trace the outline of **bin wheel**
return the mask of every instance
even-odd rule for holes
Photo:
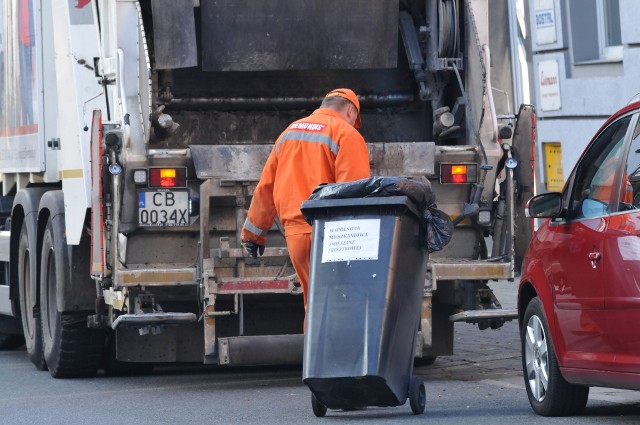
[[[436,360],[438,356],[426,356],[424,357],[416,357],[414,360],[414,365],[417,366],[429,366],[433,364]]]
[[[316,417],[323,417],[325,416],[327,411],[327,407],[317,399],[317,397],[312,392],[311,397],[311,401],[313,412],[314,413]]]
[[[409,394],[409,398],[411,409],[414,414],[421,414],[424,412],[426,405],[426,394],[424,384],[421,378],[417,376],[413,376],[410,381]]]

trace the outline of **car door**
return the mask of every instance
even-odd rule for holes
[[[624,372],[640,373],[640,125],[635,124],[635,129],[631,135],[630,145],[618,191],[618,212],[611,215],[609,225],[605,231],[602,258],[606,278],[604,288],[604,301],[607,319],[607,337],[616,355],[613,370]]]
[[[604,289],[608,279],[602,260],[603,245],[610,215],[613,210],[612,199],[618,193],[614,189],[622,167],[625,137],[631,117],[627,116],[611,123],[591,143],[573,173],[565,197],[567,208],[564,219],[552,222],[549,227],[553,247],[546,252],[547,273],[552,290],[555,319],[557,353],[562,367],[581,368],[610,369],[614,360],[615,352],[608,339],[604,306]]]

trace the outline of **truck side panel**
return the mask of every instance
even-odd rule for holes
[[[90,112],[95,108],[106,110],[106,102],[103,88],[100,84],[94,69],[94,58],[100,57],[98,41],[98,30],[91,3],[67,0],[64,6],[51,8],[54,31],[55,60],[57,95],[58,127],[60,143],[58,154],[59,172],[66,201],[73,202],[73,207],[68,208],[65,215],[67,238],[68,243],[74,245],[79,243],[86,213],[90,200],[89,143],[90,137],[89,128],[91,116]]]
[[[0,0],[0,172],[38,172],[44,170],[44,152],[39,133],[41,127],[40,108],[43,100],[39,95],[42,88],[36,75],[39,68],[37,62],[39,46],[39,25],[35,25],[37,5],[37,1]]]

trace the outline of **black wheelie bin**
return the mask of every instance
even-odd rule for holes
[[[412,411],[418,415],[425,409],[425,389],[421,378],[412,375],[415,341],[420,315],[428,257],[428,252],[422,244],[425,230],[421,224],[421,215],[407,196],[369,198],[312,200],[303,202],[302,211],[313,226],[308,301],[304,342],[303,381],[311,390],[312,408],[316,416],[325,416],[327,408],[349,410],[372,406],[396,406],[404,404],[409,397]]]

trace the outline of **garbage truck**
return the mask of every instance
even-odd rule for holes
[[[480,329],[495,328],[515,316],[515,311],[502,309],[487,282],[513,278],[531,233],[522,205],[532,190],[532,148],[535,131],[534,108],[525,104],[516,111],[497,111],[492,82],[488,0],[274,0],[0,0],[0,170],[3,188],[0,200],[0,349],[11,349],[23,345],[33,365],[60,378],[93,375],[101,368],[110,373],[162,363],[191,362],[226,365],[258,365],[302,362],[304,309],[300,289],[278,221],[270,230],[264,255],[254,260],[241,249],[239,235],[261,171],[279,133],[291,122],[317,109],[327,91],[348,86],[360,96],[363,135],[368,145],[372,174],[429,181],[438,205],[455,223],[452,240],[446,248],[429,256],[415,348],[416,361],[431,363],[436,357],[453,353],[453,323],[462,321],[476,323]]]

